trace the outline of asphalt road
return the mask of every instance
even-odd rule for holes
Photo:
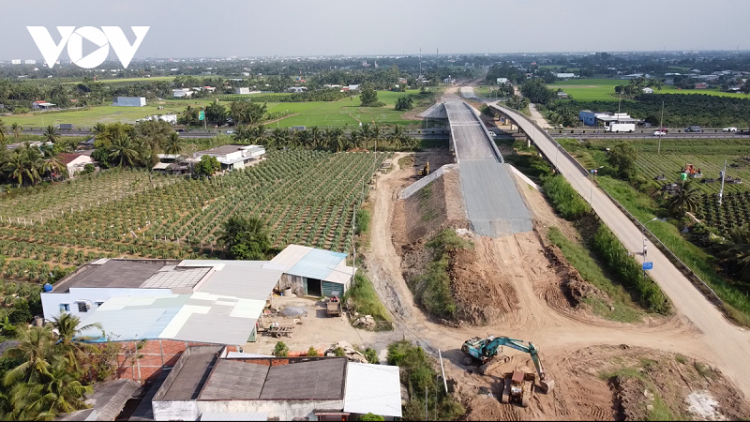
[[[456,154],[459,167],[463,194],[469,219],[475,232],[487,236],[495,237],[529,231],[533,229],[530,211],[526,207],[510,171],[509,165],[502,163],[502,158],[497,156],[492,147],[491,141],[479,122],[476,116],[462,100],[457,100],[445,103],[456,145]]]
[[[586,134],[580,133],[555,133],[553,129],[550,135],[554,138],[591,139],[649,139],[658,140],[658,138],[651,133],[613,134],[603,134],[605,133],[596,134],[595,132]],[[746,134],[709,133],[669,133],[661,138],[663,139],[749,139],[750,135]]]
[[[679,314],[688,318],[694,326],[700,330],[707,349],[709,359],[718,365],[742,390],[746,396],[750,395],[750,333],[726,320],[721,311],[704,297],[691,283],[667,258],[663,253],[649,242],[648,261],[653,262],[653,270],[648,271],[651,277],[670,298]],[[639,228],[601,191],[593,185],[572,160],[560,153],[558,164],[560,172],[584,199],[590,203],[598,215],[629,251],[641,251],[643,239]],[[514,111],[501,107],[497,107],[521,127],[535,144],[549,157],[555,156],[556,144],[534,125]],[[642,263],[642,257],[635,258]]]

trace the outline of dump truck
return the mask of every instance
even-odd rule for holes
[[[523,370],[515,370],[515,371],[504,374],[503,381],[503,385],[501,398],[501,402],[505,404],[512,403],[516,403],[524,407],[528,407],[533,390],[536,377],[534,373],[522,371]]]
[[[330,317],[337,317],[341,316],[342,312],[342,305],[340,300],[337,295],[333,295],[326,304],[327,316]]]

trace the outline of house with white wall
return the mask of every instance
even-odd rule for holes
[[[216,157],[224,170],[238,170],[253,165],[264,157],[266,153],[265,147],[258,145],[245,145],[229,144],[201,151],[195,153],[192,158],[186,159],[187,162],[198,163],[202,156],[206,155]]]
[[[56,157],[60,163],[66,167],[69,177],[73,177],[77,173],[82,172],[87,164],[95,164],[94,160],[89,155],[81,154],[61,153]]]

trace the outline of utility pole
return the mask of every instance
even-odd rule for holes
[[[421,80],[422,74],[422,54],[421,47],[419,48],[420,54],[419,59],[420,71],[419,75]]]

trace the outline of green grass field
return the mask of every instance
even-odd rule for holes
[[[358,126],[358,119],[364,123],[373,122],[390,125],[397,124],[408,124],[414,122],[400,118],[403,112],[394,110],[396,100],[405,95],[418,93],[418,90],[411,90],[406,93],[382,91],[377,93],[379,100],[387,104],[383,107],[359,107],[360,101],[357,96],[331,102],[309,102],[295,103],[289,102],[267,103],[268,111],[272,113],[287,111],[299,115],[291,116],[270,125],[274,127],[309,126]],[[188,105],[201,107],[211,103],[213,99],[179,100],[168,99],[161,101],[154,101],[143,107],[126,107],[98,106],[85,110],[78,110],[41,113],[41,112],[7,116],[2,118],[6,125],[17,123],[24,127],[40,127],[49,125],[72,124],[79,128],[89,128],[98,122],[107,123],[121,122],[126,123],[134,123],[137,119],[156,114],[181,113]],[[228,102],[221,102],[228,107]],[[160,111],[157,106],[164,106]]]
[[[9,125],[15,122],[24,127],[40,127],[49,125],[72,124],[79,128],[88,128],[99,122],[106,123],[122,122],[127,123],[133,123],[138,119],[151,115],[160,114],[181,113],[188,105],[199,106],[204,106],[210,103],[211,99],[200,99],[196,100],[167,100],[149,103],[146,107],[137,107],[96,106],[89,109],[56,112],[34,113],[6,116],[2,118],[5,124]],[[159,111],[158,106],[165,107]]]
[[[574,100],[581,101],[617,101],[619,98],[614,89],[615,86],[628,84],[629,80],[609,79],[573,79],[564,81],[558,81],[547,86],[555,90],[560,88],[571,96]],[[672,86],[664,85],[661,91],[655,90],[655,93],[668,94],[702,94],[740,98],[748,98],[747,95],[721,92],[717,89],[701,89],[697,90],[693,89],[680,90]]]

